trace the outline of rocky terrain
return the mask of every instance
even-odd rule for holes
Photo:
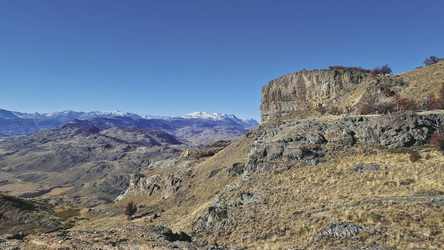
[[[383,75],[372,76],[371,71],[358,68],[350,68],[339,66],[329,69],[308,71],[304,70],[294,73],[285,75],[271,81],[262,88],[261,117],[262,121],[265,122],[285,115],[294,111],[320,107],[329,108],[333,106],[338,107],[341,113],[351,113],[358,114],[360,106],[365,102],[366,98],[371,97],[381,102],[389,101],[395,93],[399,93],[401,96],[415,100],[421,100],[429,93],[438,93],[444,78],[444,60],[438,61],[438,63],[416,69],[402,74],[382,76]]]
[[[174,248],[205,249],[235,248],[260,249],[440,249],[444,248],[444,186],[443,180],[444,154],[444,110],[434,110],[422,112],[401,110],[367,115],[360,114],[361,99],[367,95],[380,96],[383,101],[391,101],[395,95],[387,95],[386,87],[400,95],[411,96],[433,94],[439,99],[439,92],[434,92],[444,79],[439,77],[444,71],[442,62],[399,75],[371,77],[367,71],[355,68],[303,71],[276,79],[263,88],[262,115],[263,123],[232,142],[222,142],[186,149],[179,153],[151,162],[129,176],[126,190],[111,204],[78,208],[78,216],[71,219],[70,230],[26,236],[19,240],[5,238],[1,245],[25,248],[57,248],[68,247],[87,248],[170,249]],[[345,115],[328,114],[318,108],[334,104],[349,108]],[[118,128],[101,128],[98,133],[113,138],[120,133]],[[424,90],[415,90],[419,76],[430,76],[423,83]],[[126,136],[118,139],[148,143],[135,136]],[[130,214],[123,214],[129,204],[135,204],[137,209]],[[90,124],[72,123],[83,128],[99,128]],[[9,157],[7,148],[3,148],[3,158]]]
[[[54,188],[65,187],[71,187],[65,194],[66,198],[76,204],[97,204],[110,202],[129,186],[130,174],[136,174],[157,160],[180,155],[184,146],[172,136],[162,131],[133,128],[102,128],[74,123],[69,123],[60,127],[35,133],[24,137],[16,137],[3,141],[0,145],[0,182],[7,185],[0,186],[1,190],[25,197],[33,197],[42,195],[49,192]]]
[[[118,225],[123,228],[133,225],[165,225],[174,231],[186,231],[200,246],[219,244],[228,247],[262,248],[327,247],[351,247],[383,249],[400,249],[410,247],[443,248],[443,225],[444,187],[441,180],[444,157],[440,151],[427,144],[426,140],[420,139],[434,134],[433,122],[437,119],[444,120],[444,112],[438,111],[421,114],[410,112],[398,113],[385,116],[361,116],[357,117],[323,116],[297,120],[281,118],[261,125],[213,156],[200,160],[184,156],[171,160],[167,160],[142,172],[133,179],[125,195],[107,211],[98,208],[91,211],[96,217],[89,222],[75,224],[74,231],[89,228],[101,230]],[[127,221],[121,212],[129,201],[134,201],[139,207],[132,220]],[[422,151],[423,159],[413,163],[409,159],[409,153],[416,150]],[[393,130],[387,129],[382,120],[393,122]],[[375,125],[374,132],[350,133],[357,130],[367,131]],[[387,141],[385,146],[379,143]]]
[[[8,238],[11,239],[20,239],[29,234],[52,231],[62,227],[62,219],[56,215],[56,213],[52,211],[52,206],[45,202],[38,200],[23,199],[4,194],[0,194],[0,236],[0,242]]]

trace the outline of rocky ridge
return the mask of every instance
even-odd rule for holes
[[[358,116],[342,117],[333,122],[313,119],[309,120],[297,120],[281,122],[275,122],[265,125],[267,129],[261,129],[262,134],[257,134],[256,143],[249,150],[249,154],[245,161],[246,169],[255,170],[267,168],[273,161],[288,159],[302,160],[303,162],[316,165],[321,161],[326,161],[322,157],[327,153],[350,148],[357,145],[367,147],[375,145],[380,145],[392,149],[396,148],[418,146],[426,144],[428,139],[444,122],[444,113],[420,115],[411,111],[378,116]]]
[[[435,94],[439,92],[440,83],[443,83],[444,69],[444,60],[438,61],[438,63],[396,75],[383,75],[372,76],[370,71],[357,68],[332,67],[331,69],[319,70],[304,70],[294,73],[285,75],[271,81],[266,85],[262,87],[261,116],[262,123],[277,118],[282,117],[289,113],[310,108],[316,108],[320,107],[329,108],[333,106],[340,107],[340,112],[358,114],[360,107],[367,97],[383,102],[389,100],[396,93],[400,93],[402,97],[407,97],[418,101],[423,99],[424,95],[432,93]]]

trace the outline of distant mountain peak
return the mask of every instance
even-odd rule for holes
[[[225,118],[228,117],[225,113],[216,113],[198,112],[194,112],[189,114],[187,114],[179,117],[182,118],[194,118],[207,119],[220,120]],[[234,117],[234,115],[231,116]]]
[[[198,112],[195,112],[181,116],[179,116],[179,118],[190,119],[202,119],[218,121],[230,121],[238,124],[245,128],[258,126],[260,124],[255,120],[251,118],[239,118],[234,115],[228,115],[224,113],[216,113]]]

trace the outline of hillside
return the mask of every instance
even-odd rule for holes
[[[388,87],[399,95],[410,93],[407,89],[420,81],[420,77],[440,72],[442,67],[438,63],[399,75],[367,77],[368,72],[359,69],[303,71],[276,79],[263,88],[262,117],[265,122],[230,143],[224,142],[187,149],[141,168],[128,181],[126,190],[113,203],[82,209],[66,240],[56,234],[28,236],[21,245],[28,248],[56,246],[62,248],[75,244],[79,247],[142,247],[164,249],[179,247],[195,249],[217,249],[236,248],[259,249],[413,249],[417,248],[444,249],[444,163],[443,147],[430,144],[430,139],[444,133],[444,110],[420,112],[398,110],[381,114],[362,115],[358,112],[342,115],[322,113],[311,105],[313,101],[328,105],[360,104],[361,97],[370,93],[376,99],[383,94],[380,87]],[[120,136],[121,132],[104,129],[98,133],[128,141],[138,136]],[[136,204],[137,210],[134,214],[124,215],[125,208],[132,202]],[[175,246],[161,243],[176,231],[175,236],[166,241],[180,244]],[[93,129],[92,124],[71,123],[73,125]],[[389,101],[394,97],[385,95],[382,99]],[[292,93],[305,93],[294,99]],[[439,82],[439,76],[430,81]],[[429,92],[417,91],[417,95]],[[144,240],[141,235],[150,235]]]
[[[444,60],[441,60],[436,63],[423,67],[421,67],[398,75],[409,85],[401,91],[400,95],[406,98],[417,100],[421,100],[425,96],[430,93],[438,93],[444,82]]]
[[[111,201],[127,188],[131,174],[136,174],[157,160],[179,155],[184,148],[182,144],[170,135],[162,131],[132,128],[101,128],[73,123],[69,123],[53,129],[42,131],[27,136],[11,138],[0,143],[0,183],[5,184],[0,186],[0,190],[25,197],[39,196],[59,188],[67,188],[65,200],[75,203],[90,204],[106,203]]]
[[[151,168],[142,172],[138,178],[132,180],[126,196],[113,206],[118,215],[112,217],[106,216],[87,223],[79,223],[72,230],[83,230],[90,228],[101,230],[119,225],[123,227],[144,224],[166,225],[176,231],[184,231],[192,235],[197,242],[204,245],[216,243],[222,246],[255,248],[267,246],[271,248],[296,247],[347,246],[422,247],[443,248],[443,225],[444,187],[441,182],[444,157],[440,152],[424,145],[419,132],[429,128],[429,133],[433,132],[432,123],[436,118],[444,120],[444,112],[420,115],[409,113],[388,116],[346,117],[335,116],[296,120],[281,118],[261,125],[214,156],[202,162],[189,163],[190,159],[183,158],[166,168]],[[129,201],[134,201],[140,207],[133,220],[127,221],[121,212]],[[418,162],[410,162],[408,153],[416,149],[424,149],[423,159]],[[381,124],[376,133],[353,134],[357,130],[366,131],[376,124]],[[373,140],[388,140],[386,147]],[[404,140],[410,136],[416,138],[414,143]],[[346,134],[342,133],[346,127],[351,130]]]

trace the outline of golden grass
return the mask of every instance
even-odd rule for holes
[[[424,67],[416,69],[400,74],[399,75],[404,81],[408,82],[408,86],[402,89],[400,93],[401,97],[410,99],[415,100],[422,100],[423,97],[429,93],[438,94],[444,82],[444,60],[442,60],[437,63]]]
[[[235,204],[240,202],[240,192],[267,191],[258,201],[228,209],[225,225],[214,234],[206,233],[200,234],[196,239],[199,244],[215,243],[230,247],[273,249],[296,246],[305,247],[327,247],[353,245],[369,245],[396,246],[400,248],[443,248],[443,208],[432,206],[426,198],[444,194],[444,156],[437,151],[428,152],[430,157],[414,163],[409,162],[409,155],[387,150],[382,147],[374,147],[371,154],[365,154],[363,148],[352,148],[349,152],[327,157],[328,162],[314,166],[301,164],[297,161],[276,162],[273,170],[262,172],[252,172],[250,181],[239,181],[242,176],[231,177],[227,175],[227,169],[235,163],[243,162],[253,141],[249,136],[244,136],[214,156],[185,168],[174,166],[164,169],[155,168],[144,171],[145,175],[172,175],[181,176],[183,183],[178,193],[165,199],[160,191],[149,197],[145,194],[131,194],[113,206],[122,213],[112,217],[104,216],[77,223],[72,230],[99,230],[113,228],[122,228],[130,225],[149,224],[165,225],[175,231],[184,231],[190,233],[194,228],[195,224],[217,197],[229,197],[220,200],[227,204]],[[362,225],[368,229],[377,230],[378,234],[362,233],[355,239],[335,239],[315,241],[314,234],[334,221],[349,221]],[[138,205],[144,205],[147,215],[128,221],[123,214],[126,203],[132,200]],[[380,166],[380,170],[349,173],[349,169],[360,163],[374,163]],[[151,219],[151,214],[158,213],[159,209],[164,209],[159,218]],[[292,167],[287,171],[274,171],[283,165]],[[210,178],[210,173],[219,168],[219,172]],[[225,188],[232,183],[236,185],[235,189]]]
[[[175,231],[183,231],[190,232],[198,218],[205,212],[217,196],[220,191],[224,189],[226,185],[236,181],[240,176],[234,178],[227,175],[227,169],[235,163],[242,163],[247,154],[247,150],[253,141],[245,136],[241,140],[237,140],[214,156],[209,158],[204,161],[192,166],[180,169],[176,166],[172,166],[164,169],[155,168],[149,169],[143,172],[144,175],[171,175],[173,174],[182,176],[182,187],[179,192],[167,199],[163,198],[162,192],[158,192],[149,197],[145,194],[136,193],[130,194],[114,205],[114,209],[122,211],[121,215],[112,217],[104,216],[96,218],[92,221],[84,221],[77,223],[73,230],[102,230],[112,228],[122,228],[130,225],[145,224],[150,224],[165,225]],[[146,209],[148,215],[134,220],[128,221],[123,214],[124,208],[129,201],[133,201],[138,206],[143,205]],[[161,209],[165,210],[160,217],[153,221],[149,217]],[[216,169],[220,169],[220,171],[209,179],[210,173]],[[183,173],[191,171],[191,175]]]
[[[369,229],[376,229],[389,236],[384,242],[372,235],[360,237],[364,243],[369,244],[373,242],[387,246],[394,245],[408,247],[443,247],[440,237],[417,236],[423,241],[415,243],[413,236],[397,237],[410,229],[426,234],[436,234],[444,225],[442,218],[442,209],[430,207],[429,203],[410,200],[405,197],[436,193],[444,191],[442,164],[444,156],[437,152],[430,152],[432,158],[415,163],[410,163],[407,155],[384,153],[376,155],[361,155],[335,159],[328,163],[315,166],[303,166],[278,174],[267,172],[258,172],[253,175],[255,181],[239,188],[236,192],[247,191],[252,192],[263,189],[269,190],[270,194],[257,203],[245,205],[245,207],[234,211],[228,219],[227,226],[215,235],[208,235],[205,240],[231,246],[239,246],[250,248],[266,246],[273,248],[296,246],[314,247],[323,245],[313,241],[314,234],[334,220],[342,220],[368,224]],[[382,166],[380,170],[351,174],[347,172],[353,165],[365,162],[376,163]],[[418,212],[422,212],[422,220],[412,220]],[[399,232],[391,233],[392,226],[399,228]],[[408,179],[413,180],[408,184],[401,184]],[[402,197],[392,201],[391,197]],[[317,213],[321,216],[311,216]]]

